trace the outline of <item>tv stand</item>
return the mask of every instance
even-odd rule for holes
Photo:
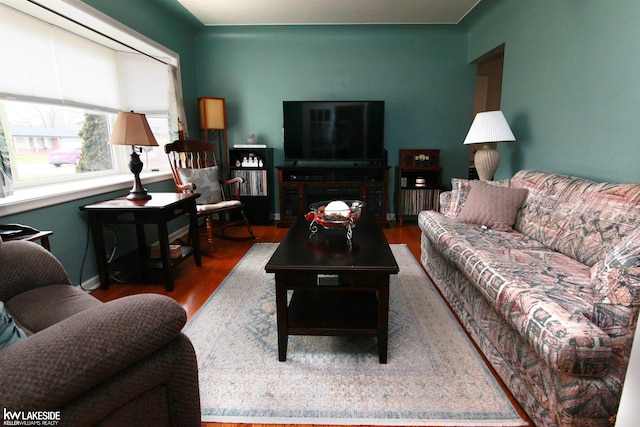
[[[316,202],[324,201],[352,199],[360,200],[366,203],[366,210],[374,215],[381,225],[387,225],[388,197],[388,166],[319,165],[311,165],[299,166],[295,163],[277,166],[280,198],[280,219],[278,226],[290,226],[300,214],[305,214],[309,212],[309,205]]]

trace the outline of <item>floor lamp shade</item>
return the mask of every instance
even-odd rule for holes
[[[202,97],[198,99],[200,116],[200,128],[207,130],[222,130],[226,129],[225,98]]]
[[[467,135],[463,144],[491,143],[510,141],[515,141],[515,137],[512,132],[502,112],[500,111],[490,111],[488,112],[481,112],[476,115]],[[477,151],[474,157],[474,162],[478,175],[481,180],[491,180],[499,164],[499,152],[494,148],[484,144],[481,149]]]
[[[225,98],[201,97],[198,100],[198,104],[200,116],[200,128],[204,136],[204,140],[209,141],[209,131],[212,131],[217,138],[219,154],[219,158],[222,164],[228,164],[228,148],[226,128],[227,126],[226,119]],[[222,179],[226,179],[223,168]]]

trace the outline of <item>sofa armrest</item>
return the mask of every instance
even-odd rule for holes
[[[640,306],[640,266],[636,267],[623,267],[610,269],[600,270],[596,275],[592,276],[594,284],[598,297],[596,304],[619,305],[627,307]]]
[[[122,298],[83,311],[0,351],[0,395],[6,408],[17,410],[52,410],[61,407],[112,376],[155,352],[179,335],[186,321],[186,314],[183,308],[169,297],[152,294],[142,294]]]
[[[39,287],[57,284],[72,284],[62,264],[48,251],[39,245],[29,241],[10,241],[4,242],[0,248],[0,276],[2,280],[0,284],[0,301],[6,301],[23,292]]]
[[[612,345],[610,337],[593,323],[580,314],[570,313],[556,303],[530,289],[507,285],[500,293],[497,303],[502,315],[535,351],[541,357],[553,368],[570,375],[600,376],[607,372],[612,356]]]
[[[440,213],[444,213],[448,211],[451,202],[452,192],[450,191],[444,191],[440,193],[439,198],[439,211]]]
[[[640,226],[610,249],[603,259],[594,264],[591,270],[591,277],[597,297],[595,303],[600,304],[622,305],[627,307],[640,306]]]
[[[440,213],[447,217],[452,218],[457,217],[461,210],[466,200],[468,194],[468,190],[453,190],[451,191],[443,192],[440,196]]]

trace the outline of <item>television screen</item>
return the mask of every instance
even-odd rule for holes
[[[283,101],[283,123],[285,160],[318,160],[379,161],[383,158],[384,144],[384,101]]]

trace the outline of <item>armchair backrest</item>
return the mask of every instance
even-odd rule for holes
[[[165,151],[168,156],[174,179],[177,185],[182,185],[188,183],[182,183],[177,171],[181,168],[201,169],[218,166],[216,157],[217,149],[216,144],[208,142],[196,140],[177,140],[172,143],[165,145]]]
[[[216,203],[226,199],[220,179],[221,175],[216,158],[217,146],[213,143],[195,140],[178,140],[164,146],[168,157],[174,181],[178,190],[182,192],[199,192],[201,196],[198,200],[198,204],[207,204]]]

